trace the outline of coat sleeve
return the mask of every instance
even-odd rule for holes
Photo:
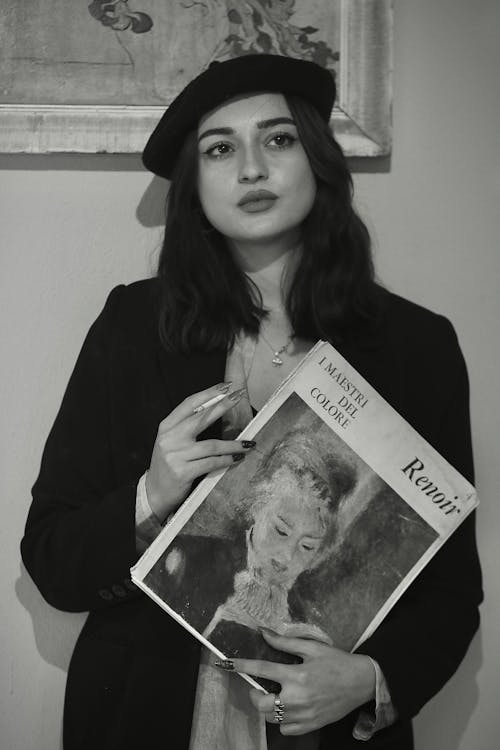
[[[22,559],[28,571],[44,597],[52,606],[68,611],[86,611],[110,606],[137,596],[138,592],[130,578],[129,568],[137,558],[135,543],[135,512],[136,482],[117,487],[109,440],[109,373],[114,324],[124,287],[118,287],[112,291],[102,312],[89,331],[71,377],[60,408],[44,449],[40,472],[32,491],[33,497],[21,546]]]
[[[475,516],[473,512],[459,527],[412,584],[376,631],[357,651],[370,655],[378,662],[389,685],[391,697],[401,719],[412,718],[431,697],[437,693],[457,669],[479,624],[479,605],[482,600],[481,574],[475,539]],[[442,335],[438,337],[441,346],[440,359],[447,363],[446,371],[441,373],[444,382],[450,384],[435,444],[436,449],[470,481],[474,481],[470,428],[468,379],[465,364],[454,332],[449,322],[440,317],[437,322],[440,326]]]

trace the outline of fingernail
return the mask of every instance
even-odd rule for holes
[[[232,383],[231,381],[227,381],[229,382],[225,382],[219,383],[216,387],[216,389],[221,392],[226,393],[231,389]]]
[[[233,671],[234,669],[234,665],[233,661],[228,659],[223,659],[225,660],[216,660],[214,663],[215,666],[219,668],[223,669],[227,671]]]
[[[228,399],[231,401],[236,402],[241,398],[246,391],[246,388],[242,388],[235,391],[228,395]]]
[[[244,455],[244,454],[239,453],[241,454],[232,454],[233,463],[234,462],[238,462],[243,460],[245,456]]]
[[[243,440],[242,443],[242,447],[245,449],[250,449],[255,447],[256,445],[256,441],[250,440]]]

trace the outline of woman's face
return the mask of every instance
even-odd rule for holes
[[[299,237],[299,227],[312,208],[316,192],[315,178],[300,140],[285,98],[282,94],[264,93],[233,100],[206,115],[201,121],[198,130],[199,167],[198,174],[198,193],[203,210],[209,222],[235,246],[251,243],[265,244],[279,240],[295,245]]]
[[[325,518],[332,520],[331,515],[325,509],[326,500],[318,498],[310,476],[305,475],[297,485],[297,477],[285,466],[279,469],[280,475],[274,483],[272,493],[265,496],[266,501],[256,515],[251,535],[254,562],[258,571],[263,578],[273,584],[291,586],[299,574],[315,566],[327,529]]]

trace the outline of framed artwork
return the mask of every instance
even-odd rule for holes
[[[4,0],[0,30],[0,64],[2,72],[0,91],[0,151],[35,153],[68,152],[115,153],[140,152],[163,111],[188,81],[212,62],[250,53],[275,53],[312,60],[326,67],[336,77],[338,93],[331,124],[347,156],[378,156],[390,153],[391,133],[392,0],[90,0],[25,0]]]

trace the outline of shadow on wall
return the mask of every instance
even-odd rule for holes
[[[166,199],[168,194],[169,184],[166,180],[155,176],[151,180],[143,194],[136,210],[136,218],[141,225],[147,228],[164,227],[166,218]]]
[[[15,589],[18,600],[31,617],[34,637],[37,649],[42,659],[49,664],[57,667],[67,674],[70,660],[77,638],[86,618],[86,613],[67,613],[55,609],[45,602],[22,564],[20,570],[20,575],[15,584]],[[59,743],[58,750],[62,750],[62,724],[59,730]],[[62,706],[54,706],[54,713],[62,715]]]
[[[479,690],[477,682],[477,674],[483,662],[482,635],[480,631],[475,637],[464,660],[456,674],[444,687],[440,692],[422,711],[414,722],[415,744],[416,750],[431,750],[437,748],[441,750],[457,750],[461,747],[467,747],[462,741],[467,727],[479,701]]]

